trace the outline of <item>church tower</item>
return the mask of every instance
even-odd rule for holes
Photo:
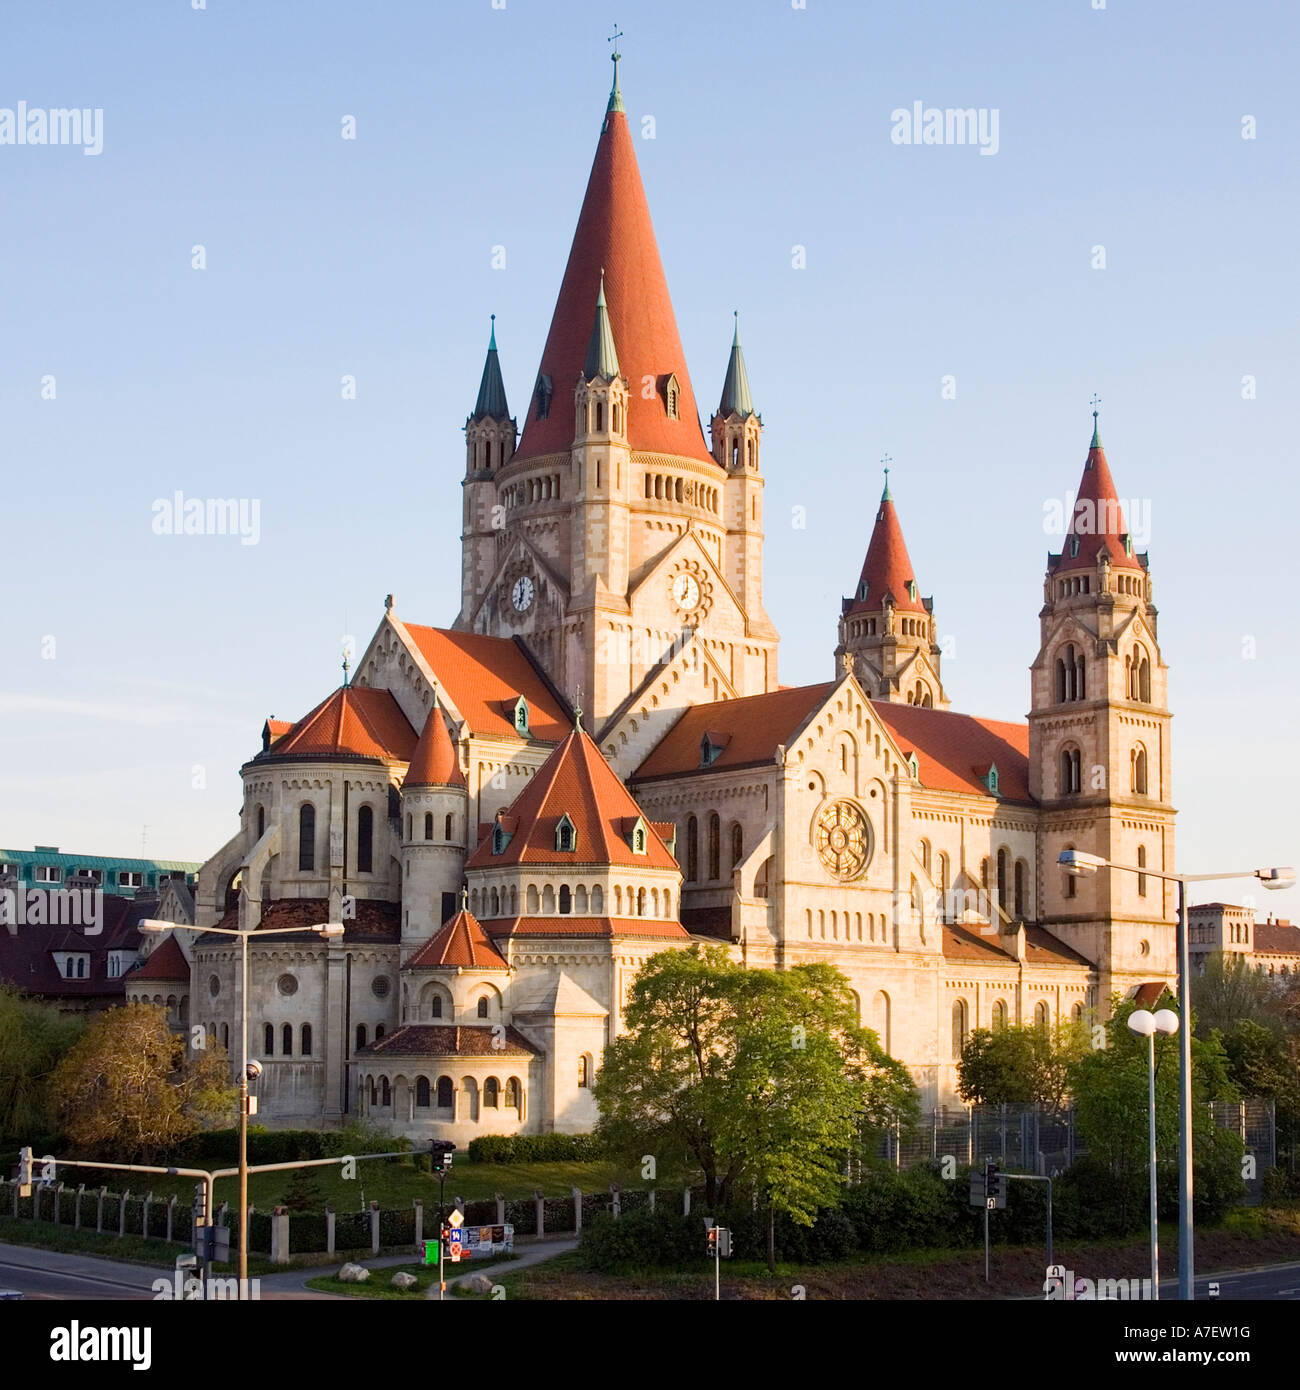
[[[400,806],[402,830],[402,906],[401,943],[403,960],[427,941],[455,914],[460,900],[467,839],[468,785],[436,697],[403,781]]]
[[[852,658],[854,676],[871,698],[944,709],[950,705],[940,679],[940,653],[933,614],[933,598],[921,598],[890,488],[886,467],[884,488],[859,582],[853,595],[843,599],[836,659],[837,675],[842,671],[846,655]]]
[[[493,313],[491,336],[474,411],[466,420],[466,468],[463,486],[462,577],[461,622],[465,622],[478,594],[497,569],[497,527],[494,512],[497,502],[496,476],[513,458],[517,434],[516,421],[510,416],[495,338],[495,317]]]
[[[1103,870],[1089,877],[1070,877],[1057,864],[1061,850],[1074,848],[1126,865],[1173,871],[1175,813],[1171,800],[1170,715],[1167,699],[1167,668],[1160,652],[1147,553],[1137,552],[1113,484],[1094,413],[1094,430],[1062,552],[1048,556],[1039,653],[1031,669],[1030,790],[1041,807],[1037,879],[1039,918],[1052,932],[1097,965],[1100,977],[1098,1009],[1105,1016],[1111,995],[1147,981],[1172,978],[1175,972],[1175,885],[1133,873]]]

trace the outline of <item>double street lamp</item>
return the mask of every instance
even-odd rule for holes
[[[1153,1014],[1146,1010],[1136,1010],[1129,1017],[1128,1026],[1135,1034],[1148,1038],[1149,1088],[1149,1179],[1151,1298],[1159,1300],[1157,1192],[1156,1157],[1155,1034],[1171,1035],[1179,1030],[1179,1016],[1167,1008]]]
[[[262,1071],[259,1063],[251,1063],[248,1054],[248,942],[253,932],[230,928],[192,926],[146,918],[138,924],[140,931],[155,933],[186,931],[201,934],[210,933],[238,937],[241,943],[241,984],[240,997],[241,1031],[239,1154],[239,1285],[241,1298],[247,1297],[248,1192],[248,1165],[247,1142],[249,1107],[248,1081]],[[342,937],[345,929],[342,923],[327,923],[307,926],[276,928],[273,935],[311,933],[328,939]],[[207,1212],[207,1221],[211,1224],[214,1213]]]
[[[1145,866],[1115,863],[1100,856],[1076,850],[1064,850],[1057,861],[1072,877],[1090,876],[1103,869],[1122,871],[1178,884],[1177,952],[1179,1014],[1184,1023],[1179,1032],[1179,1299],[1186,1301],[1194,1300],[1193,1219],[1193,1155],[1191,1071],[1190,984],[1186,892],[1187,883],[1240,879],[1256,879],[1269,889],[1285,889],[1296,883],[1294,868],[1270,868],[1247,871],[1188,875],[1160,872]]]

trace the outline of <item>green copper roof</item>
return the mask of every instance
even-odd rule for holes
[[[885,483],[881,498],[881,503],[893,501],[892,494],[889,486],[888,477],[890,469],[887,466],[884,470]]]
[[[492,328],[490,341],[475,408],[472,417],[476,421],[488,418],[507,421],[510,417],[500,366],[494,328],[495,315],[492,315]]]
[[[611,56],[614,66],[614,74],[612,87],[607,107],[607,112],[624,112],[625,108],[619,84],[618,65],[621,56],[616,47]]]
[[[613,378],[621,374],[605,297],[603,269],[592,333],[589,343],[584,369],[584,378],[589,381],[596,377]]]
[[[733,342],[718,413],[725,418],[735,414],[745,418],[755,413],[743,354],[739,338],[738,323],[738,312],[736,312]]]
[[[1097,419],[1098,413],[1095,409],[1093,413],[1094,419],[1094,429],[1090,445],[1091,448],[1098,448],[1102,447],[1099,435],[1099,429]]]

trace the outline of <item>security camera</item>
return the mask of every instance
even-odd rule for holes
[[[261,1076],[263,1072],[263,1066],[261,1062],[255,1059],[247,1061],[246,1068],[246,1076],[249,1081],[255,1080]]]

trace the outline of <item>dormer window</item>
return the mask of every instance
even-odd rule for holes
[[[1072,559],[1078,556],[1080,548],[1080,540],[1078,536],[1072,536],[1070,539],[1070,555]]]
[[[493,855],[502,855],[512,839],[512,833],[499,818],[493,827]]]
[[[675,420],[679,418],[680,385],[675,374],[671,374],[668,379],[665,391],[665,398],[668,417]]]
[[[917,586],[914,580],[909,580],[906,585],[908,596],[910,601],[915,602],[917,598]]]
[[[1125,556],[1132,557],[1134,552],[1133,540],[1131,534],[1126,534],[1122,537]]]
[[[512,707],[512,721],[515,731],[522,736],[530,736],[529,713],[527,702],[523,696],[519,696]]]
[[[537,404],[537,419],[542,420],[548,418],[553,389],[551,378],[544,374],[540,374],[535,389],[535,397]]]
[[[858,592],[857,596],[859,601],[865,601],[868,596],[868,583],[865,581],[861,581],[858,587]]]
[[[984,780],[987,788],[993,794],[998,794],[999,786],[999,775],[995,764],[990,766]]]
[[[724,751],[729,741],[728,736],[712,732],[706,731],[701,741],[701,767],[709,767],[719,759]]]
[[[907,763],[910,775],[914,779],[919,780],[919,763],[915,753],[908,754]]]
[[[576,827],[566,812],[561,817],[556,827],[555,846],[557,852],[572,852],[576,850]]]
[[[628,840],[629,845],[634,854],[643,855],[647,852],[647,829],[643,819],[639,818],[632,824]]]

